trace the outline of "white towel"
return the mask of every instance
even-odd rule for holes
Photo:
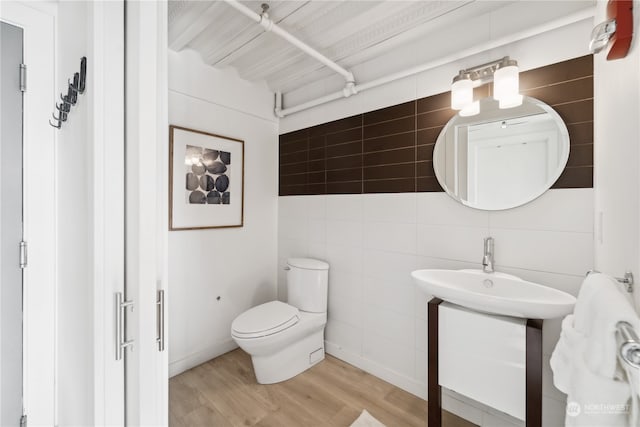
[[[638,392],[627,380],[627,375],[637,375],[637,373],[628,374],[618,359],[615,332],[618,321],[627,321],[640,331],[640,320],[626,298],[620,291],[617,282],[605,275],[593,273],[586,278],[580,291],[573,315],[569,315],[563,320],[561,337],[554,351],[550,362],[554,375],[554,384],[560,390],[568,394],[568,404],[566,422],[566,426],[636,426]]]
[[[560,339],[557,343],[550,360],[550,364],[553,371],[553,381],[556,388],[562,392],[567,393],[571,386],[572,373],[573,373],[572,365],[575,354],[579,352],[578,346],[584,346],[584,337],[573,329],[574,315],[570,314],[563,319],[562,323]]]
[[[599,376],[589,371],[582,356],[586,345],[586,338],[574,329],[573,325],[574,321],[574,315],[569,315],[563,320],[561,336],[551,358],[550,363],[554,373],[554,384],[560,390],[568,394],[568,403],[566,421],[566,426],[629,426],[626,411],[621,411],[613,414],[599,410],[596,404],[612,405],[622,401],[626,402],[630,396],[628,384]]]
[[[625,364],[623,364],[625,372],[626,378],[630,385],[632,397],[631,400],[631,412],[629,418],[629,425],[634,426],[640,425],[640,372],[636,369]]]
[[[579,294],[574,313],[575,317],[574,325],[575,329],[587,337],[587,346],[585,350],[585,360],[588,366],[592,371],[608,378],[614,378],[619,368],[617,355],[616,326],[619,321],[625,321],[631,324],[636,330],[640,332],[640,319],[626,297],[620,290],[620,286],[615,279],[603,274],[592,273],[585,279]]]

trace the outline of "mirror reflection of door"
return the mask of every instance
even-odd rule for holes
[[[558,143],[558,131],[556,125],[547,114],[538,114],[514,119],[478,124],[466,127],[466,152],[467,166],[465,176],[465,194],[460,196],[466,198],[469,202],[481,206],[493,206],[497,204],[520,204],[523,200],[537,193],[539,188],[548,187],[559,162]]]
[[[480,114],[473,116],[454,116],[447,124],[438,137],[433,154],[434,170],[439,183],[450,196],[463,204],[477,209],[490,210],[507,209],[522,205],[538,197],[554,184],[564,169],[568,158],[570,146],[568,131],[560,116],[549,106],[535,98],[524,97],[523,105],[507,109],[499,109],[498,103],[491,98],[485,98],[480,101]]]
[[[23,187],[22,183],[23,147],[22,133],[23,95],[20,82],[20,66],[23,60],[23,29],[4,22],[0,22],[0,165],[0,368],[0,426],[20,426],[23,409],[23,330],[22,326],[23,314],[23,299],[22,272],[20,256],[20,245],[23,234]]]

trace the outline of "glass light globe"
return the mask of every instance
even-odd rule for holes
[[[494,99],[498,101],[512,99],[519,95],[519,76],[518,67],[514,65],[503,67],[495,71],[494,76]]]
[[[461,79],[453,82],[451,88],[451,108],[455,110],[461,110],[473,102],[473,84],[470,79],[466,78],[467,79]]]
[[[480,106],[479,101],[475,101],[468,105],[459,112],[459,115],[464,117],[471,116],[478,114],[480,111]]]
[[[523,101],[523,96],[521,95],[516,95],[514,96],[500,99],[499,102],[499,108],[502,109],[511,108],[516,107],[522,105]]]

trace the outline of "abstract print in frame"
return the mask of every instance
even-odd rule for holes
[[[169,158],[169,230],[184,230],[231,227],[243,227],[244,179],[244,141],[237,139],[172,125],[169,128],[170,153]]]

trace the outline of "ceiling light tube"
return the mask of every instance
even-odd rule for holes
[[[473,83],[468,74],[460,73],[458,76],[454,77],[451,89],[451,108],[455,110],[462,110],[473,102]]]

